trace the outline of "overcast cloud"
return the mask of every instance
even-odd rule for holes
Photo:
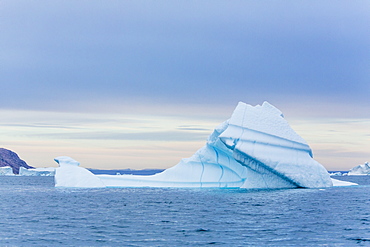
[[[111,108],[121,104],[143,104],[174,105],[179,104],[234,105],[240,100],[255,104],[268,100],[277,105],[298,105],[312,102],[349,104],[354,107],[358,104],[370,105],[370,24],[370,2],[363,1],[201,1],[0,1],[1,55],[0,85],[4,93],[0,99],[1,107],[43,110],[82,110],[90,105],[101,105],[98,109]]]

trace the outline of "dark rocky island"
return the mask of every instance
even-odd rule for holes
[[[6,149],[2,148],[0,148],[0,167],[10,166],[13,170],[14,175],[15,174],[19,174],[19,168],[22,167],[29,169],[34,167],[29,166],[25,161],[21,160],[17,154],[16,153]]]

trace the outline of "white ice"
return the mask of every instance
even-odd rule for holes
[[[353,169],[349,170],[348,175],[370,175],[370,164],[367,162],[364,163],[366,164],[362,164],[352,168]]]
[[[22,167],[20,167],[19,171],[19,175],[22,176],[54,176],[55,174],[55,168],[53,167],[41,168],[37,168],[29,169]]]
[[[181,160],[179,164],[160,173],[149,176],[127,175],[94,175],[85,169],[78,166],[78,162],[66,157],[60,157],[56,159],[60,166],[55,173],[56,186],[73,187],[211,187],[234,188],[318,188],[329,187],[333,185],[329,175],[325,168],[312,158],[312,152],[309,146],[298,134],[293,131],[278,109],[266,102],[262,105],[253,106],[240,102],[229,120],[218,126],[208,139],[206,145],[197,151],[192,157]]]
[[[13,172],[12,168],[10,166],[6,166],[4,167],[0,167],[0,175],[3,176],[11,176],[15,175]]]
[[[88,188],[105,187],[101,180],[85,168],[79,167],[80,163],[76,161],[69,157],[61,156],[54,159],[59,165],[55,172],[55,187],[83,187]]]
[[[335,179],[331,178],[332,182],[333,182],[333,186],[357,186],[358,184],[356,183],[345,181]]]
[[[347,173],[337,172],[333,172],[328,174],[331,176],[342,176],[347,175]]]

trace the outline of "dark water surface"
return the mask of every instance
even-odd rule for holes
[[[169,189],[147,188],[97,189],[66,189],[54,188],[53,177],[9,177],[1,176],[0,181],[0,246],[201,246],[205,245],[226,246],[370,246],[370,176],[336,177],[340,179],[360,183],[357,187],[340,187],[325,189],[302,189],[259,191],[236,189]]]

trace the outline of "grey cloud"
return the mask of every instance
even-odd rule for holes
[[[208,131],[208,132],[212,131],[211,129],[198,127],[199,126],[185,125],[181,125],[183,126],[180,126],[176,129],[180,130],[191,131]]]
[[[111,132],[105,131],[107,132],[87,132],[65,133],[37,134],[38,137],[58,139],[65,139],[88,140],[114,140],[137,141],[154,141],[158,142],[165,141],[182,141],[180,142],[205,140],[210,133],[199,133],[180,131],[169,131],[151,132],[129,133]]]
[[[7,127],[19,127],[34,128],[51,129],[82,129],[82,128],[67,126],[56,125],[40,124],[18,124],[10,123],[8,124],[0,124],[0,126]]]
[[[266,100],[283,104],[292,102],[298,107],[313,101],[328,102],[345,102],[353,107],[358,102],[370,106],[369,65],[370,49],[369,4],[362,1],[341,2],[333,1],[289,1],[267,4],[255,1],[205,1],[196,4],[187,0],[176,3],[161,1],[150,3],[142,1],[118,1],[103,4],[99,1],[80,2],[72,1],[3,1],[3,14],[0,22],[3,38],[0,43],[4,50],[0,73],[2,90],[7,93],[0,98],[1,108],[45,109],[73,111],[91,103],[93,109],[111,109],[113,104],[129,104],[143,102],[150,104],[208,104],[217,107],[231,101],[236,102],[240,100],[255,104]]]

